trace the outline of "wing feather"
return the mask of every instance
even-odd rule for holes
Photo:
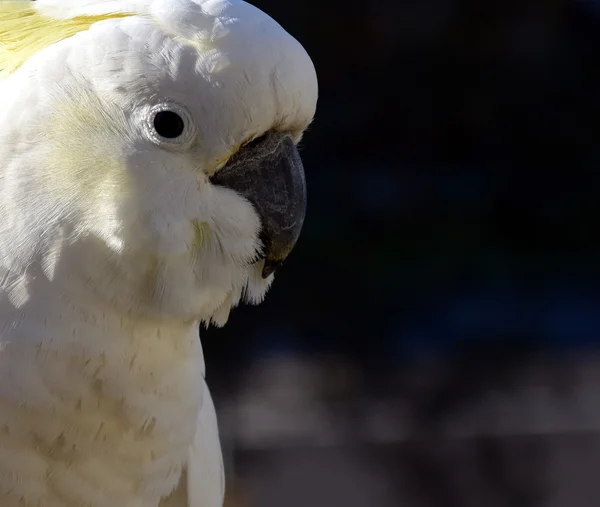
[[[160,503],[160,507],[222,507],[224,499],[225,483],[223,461],[218,429],[215,407],[206,382],[204,382],[204,395],[202,407],[199,413],[195,439],[189,453],[187,468],[183,474],[179,484],[174,492]]]

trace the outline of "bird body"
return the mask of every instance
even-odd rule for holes
[[[240,0],[40,0],[34,3],[16,1],[0,4],[0,144],[0,506],[5,507],[221,507],[224,497],[224,476],[215,410],[205,379],[205,364],[198,332],[199,323],[225,325],[231,308],[241,302],[260,303],[273,279],[273,270],[286,258],[296,241],[304,219],[306,196],[303,169],[295,147],[314,114],[318,94],[314,67],[302,46],[262,11]]]

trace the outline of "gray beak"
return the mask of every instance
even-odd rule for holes
[[[246,198],[254,207],[260,217],[262,226],[261,237],[264,247],[263,253],[265,261],[262,273],[263,278],[270,276],[283,262],[288,256],[296,243],[300,234],[306,212],[307,198],[305,176],[302,162],[297,149],[289,136],[271,133],[244,146],[232,157],[228,163],[211,178],[212,183],[233,189]]]

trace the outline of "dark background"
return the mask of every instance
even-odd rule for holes
[[[600,79],[600,1],[567,0],[391,0],[372,2],[349,0],[262,0],[254,3],[273,17],[304,45],[315,64],[321,85],[317,117],[302,143],[309,193],[308,217],[297,248],[277,275],[274,285],[262,306],[235,309],[226,328],[201,331],[208,370],[222,424],[231,505],[264,507],[511,506],[587,507],[600,504],[595,476],[600,465],[600,413],[600,361],[595,360],[600,337],[598,216]]]

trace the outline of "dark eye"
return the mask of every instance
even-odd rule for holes
[[[176,112],[168,110],[160,111],[155,114],[153,122],[154,128],[157,134],[166,139],[174,139],[182,135],[185,129],[185,123],[181,116]]]
[[[184,106],[172,100],[166,100],[141,108],[139,118],[141,128],[147,139],[161,148],[168,150],[184,150],[190,147],[190,143],[196,139],[196,132],[194,120],[189,110]]]

